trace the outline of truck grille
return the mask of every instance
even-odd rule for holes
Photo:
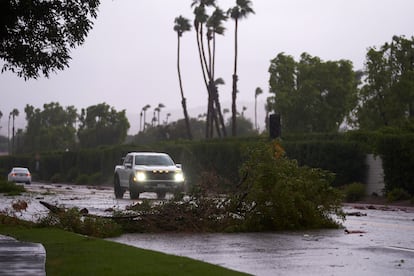
[[[152,171],[148,171],[147,173],[148,179],[153,180],[174,180],[174,172],[172,171],[154,170]]]

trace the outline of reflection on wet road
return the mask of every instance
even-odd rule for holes
[[[256,275],[393,275],[414,275],[414,211],[394,209],[390,211],[366,209],[362,210],[351,207],[345,207],[346,212],[363,212],[367,216],[348,216],[344,225],[352,234],[345,234],[343,229],[293,232],[285,233],[247,233],[225,234],[127,234],[111,240],[139,247],[192,258],[200,260]],[[0,210],[10,207],[13,201],[19,199],[27,200],[29,204],[28,209],[20,214],[29,220],[45,214],[49,211],[37,202],[41,200],[67,207],[87,208],[90,213],[105,214],[107,209],[125,210],[126,206],[134,202],[126,198],[116,201],[111,188],[98,189],[84,186],[34,184],[28,187],[33,193],[18,197],[1,197]],[[143,195],[148,198],[155,198],[152,194]]]

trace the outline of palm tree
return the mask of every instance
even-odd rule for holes
[[[139,132],[141,132],[142,128],[142,122],[143,116],[143,112],[141,109],[140,116],[140,125]]]
[[[16,108],[12,110],[10,114],[12,117],[12,151],[11,149],[12,154],[14,153],[15,143],[15,116],[16,118],[19,114],[19,112]]]
[[[247,107],[245,106],[243,106],[241,116],[242,117],[244,118],[244,113],[247,109]]]
[[[151,126],[154,127],[156,120],[157,122],[156,112],[159,112],[160,109],[157,107],[155,108],[154,108],[152,121],[151,122]]]
[[[257,122],[257,99],[258,95],[262,94],[263,92],[263,90],[259,87],[257,87],[255,91],[255,127],[256,131],[258,131]]]
[[[160,125],[160,113],[161,109],[165,107],[165,105],[161,103],[159,103],[157,108],[158,118],[157,116],[158,126]]]
[[[143,118],[144,116],[144,126],[143,128],[145,132],[146,126],[146,110],[150,108],[151,106],[148,104],[146,105],[142,108],[143,114],[144,112]]]
[[[8,154],[11,155],[10,140],[10,122],[12,114],[12,112],[9,113],[8,122]]]
[[[209,16],[206,13],[206,5],[205,1],[201,0],[194,0],[191,7],[195,6],[193,12],[195,16],[194,21],[194,26],[196,37],[197,45],[202,73],[205,85],[208,92],[208,103],[206,125],[206,138],[209,138],[210,120],[207,118],[210,118],[211,110],[211,105],[210,107],[211,102],[210,91],[207,78],[209,74],[207,66],[207,63],[204,50],[203,35],[203,24],[205,24]]]
[[[224,108],[222,112],[223,114],[223,118],[224,116],[224,115],[230,112],[231,111],[227,108]]]
[[[171,113],[167,113],[166,115],[166,119],[165,124],[168,125],[168,121],[170,116],[171,116]]]
[[[192,140],[192,136],[190,124],[189,117],[186,104],[186,99],[184,95],[181,75],[180,62],[180,37],[181,39],[183,33],[191,30],[191,26],[188,19],[185,18],[181,16],[175,18],[174,24],[174,29],[177,33],[177,70],[178,74],[179,82],[181,97],[181,102],[183,110],[186,127],[187,132],[187,136],[189,140]],[[168,121],[168,116],[167,119]]]
[[[211,123],[214,119],[216,122],[219,136],[221,136],[220,132],[222,131],[224,138],[227,134],[223,117],[220,104],[218,90],[218,85],[225,83],[221,78],[215,79],[215,67],[216,45],[216,34],[223,35],[225,30],[226,29],[222,26],[223,22],[227,20],[227,16],[225,14],[221,9],[217,7],[212,14],[207,20],[206,25],[208,29],[207,37],[208,41],[209,57],[209,90],[209,105],[213,114],[217,112],[219,122],[217,122],[217,118],[215,116],[211,116]],[[213,44],[211,50],[211,40]],[[221,127],[221,130],[218,125],[219,123]]]
[[[232,78],[233,82],[232,89],[232,137],[237,135],[236,131],[237,129],[236,124],[236,120],[237,110],[236,105],[237,91],[238,93],[237,86],[238,77],[237,74],[237,69],[238,47],[238,21],[243,18],[247,17],[247,15],[254,12],[251,7],[251,0],[236,0],[236,6],[228,10],[229,15],[235,22],[235,31],[234,35],[235,37],[235,41],[234,48],[235,46],[234,65],[234,70]]]
[[[223,34],[225,29],[222,25],[222,22],[228,18],[221,9],[217,7],[214,0],[194,0],[191,6],[195,6],[194,11],[195,18],[194,21],[194,28],[196,32],[197,46],[205,85],[207,90],[208,96],[206,127],[206,138],[210,138],[213,137],[213,125],[216,124],[217,135],[221,138],[221,132],[226,135],[225,125],[224,125],[218,97],[217,87],[215,83],[214,69],[215,65],[215,34]],[[207,39],[207,49],[208,57],[206,57],[206,52],[204,46],[204,26],[208,27],[206,35]],[[207,7],[216,7],[216,8],[212,15],[209,17],[206,12]],[[221,118],[217,118],[218,115]]]

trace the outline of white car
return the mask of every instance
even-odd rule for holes
[[[115,166],[114,183],[114,190],[116,198],[122,198],[125,191],[129,190],[131,200],[132,199],[137,199],[140,193],[147,192],[153,192],[157,193],[158,198],[165,198],[165,194],[168,192],[173,193],[185,191],[185,178],[180,164],[176,164],[169,155],[165,153],[147,152],[132,152],[127,154],[125,158],[123,158],[123,164]]]
[[[32,179],[30,171],[26,168],[20,167],[14,167],[8,175],[8,181],[11,182],[16,182],[16,183],[20,182],[24,183],[29,184],[31,183]]]

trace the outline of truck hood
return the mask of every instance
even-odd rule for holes
[[[134,168],[135,170],[150,171],[156,170],[159,171],[181,171],[181,169],[175,166],[151,166],[139,165],[135,165]]]

